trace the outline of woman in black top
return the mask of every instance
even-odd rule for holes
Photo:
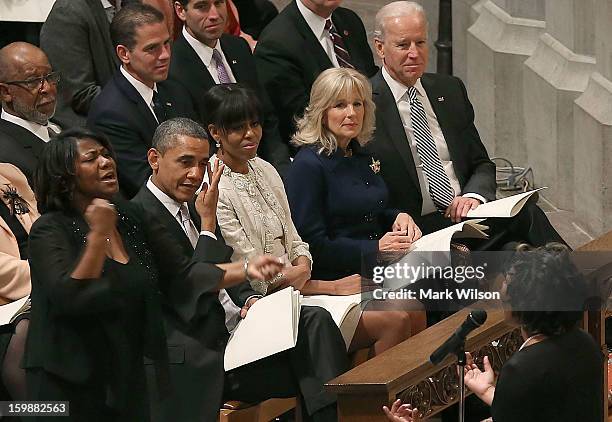
[[[217,276],[238,283],[246,276],[267,278],[281,269],[275,258],[261,257],[246,263],[214,265],[203,263],[197,247],[192,259],[186,258],[167,233],[138,206],[125,202],[109,203],[118,190],[115,160],[109,142],[105,137],[81,130],[73,130],[62,134],[47,145],[35,177],[35,192],[41,216],[33,226],[30,235],[30,257],[32,280],[32,314],[24,361],[28,379],[29,400],[61,400],[70,402],[70,421],[145,421],[149,419],[143,355],[151,359],[155,365],[157,393],[163,394],[167,389],[167,352],[161,316],[161,299],[180,303],[178,307],[184,315],[196,315],[198,297],[210,288],[210,280]],[[172,297],[165,294],[168,283],[173,283]],[[197,198],[196,208],[201,208],[205,194]]]
[[[496,382],[488,357],[484,357],[484,371],[480,370],[469,354],[465,374],[466,386],[482,400],[491,406],[493,422],[559,421],[576,422],[598,422],[602,421],[603,379],[603,355],[590,335],[579,328],[577,323],[583,319],[584,302],[587,296],[584,280],[570,260],[567,247],[557,244],[551,244],[531,251],[524,248],[516,254],[507,273],[502,292],[511,306],[513,318],[520,323],[524,342],[520,349],[503,366]],[[403,405],[397,400],[390,409],[383,408],[390,421],[399,422],[418,420],[419,412],[408,405]]]

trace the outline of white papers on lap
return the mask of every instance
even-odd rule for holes
[[[256,301],[250,308],[245,319],[240,322],[229,339],[224,356],[224,367],[226,371],[245,365],[294,347],[297,341],[300,309],[300,294],[291,287],[288,287]]]
[[[523,207],[532,195],[539,191],[548,188],[546,187],[542,187],[531,191],[504,198],[479,205],[476,209],[471,210],[467,213],[467,217],[485,218],[490,217],[507,217],[505,218],[513,217],[520,212]]]
[[[415,251],[438,252],[446,252],[450,251],[451,241],[454,238],[486,238],[489,236],[483,231],[488,229],[488,226],[480,224],[485,219],[476,219],[462,222],[454,225],[426,235],[414,242],[409,252],[409,254]]]
[[[29,296],[25,296],[27,297],[22,298],[10,303],[0,306],[0,325],[6,325],[12,322],[13,318],[19,314],[23,307],[28,302]]]
[[[302,306],[318,306],[327,310],[338,327],[339,327],[347,348],[349,346],[354,334],[358,322],[361,315],[361,310],[359,305],[362,300],[362,295],[359,293],[353,295],[341,296],[321,295],[303,296],[301,300]]]

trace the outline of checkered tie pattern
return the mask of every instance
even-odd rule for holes
[[[407,90],[410,106],[410,113],[412,126],[418,154],[423,166],[423,170],[427,178],[428,186],[430,195],[437,209],[442,212],[449,206],[455,196],[448,177],[444,170],[432,135],[427,120],[425,111],[421,102],[417,97],[417,89],[413,86]]]
[[[330,38],[333,44],[335,54],[339,64],[341,67],[350,68],[354,68],[350,61],[350,55],[344,44],[343,39],[337,31],[330,18],[325,21],[325,28],[329,33]]]
[[[220,84],[227,84],[232,83],[220,53],[217,49],[213,49],[213,53],[212,57],[215,64]]]

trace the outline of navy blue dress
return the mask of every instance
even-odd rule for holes
[[[399,211],[387,208],[388,198],[388,191],[383,179],[378,175],[377,162],[366,148],[360,147],[356,141],[352,141],[350,147],[353,152],[352,157],[345,157],[342,150],[338,150],[329,156],[312,147],[303,147],[297,154],[289,169],[285,185],[294,223],[302,239],[308,243],[313,258],[312,279],[332,280],[356,273],[367,276],[378,251],[378,241],[391,227]]]

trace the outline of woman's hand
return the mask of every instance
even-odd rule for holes
[[[387,417],[389,421],[394,422],[416,422],[420,421],[418,409],[413,409],[410,404],[402,404],[401,400],[397,399],[392,405],[391,410],[387,406],[383,406],[383,410]]]
[[[354,294],[361,293],[361,276],[358,274],[354,274],[333,281],[334,291],[334,295],[350,295]]]
[[[207,163],[207,173],[209,177],[210,185],[204,183],[200,192],[197,197],[195,204],[196,210],[200,217],[202,230],[208,231],[214,233],[216,229],[216,211],[219,193],[218,188],[219,181],[222,175],[224,167],[224,164],[219,164],[219,159],[215,159],[214,167],[211,168],[210,162]]]
[[[494,384],[495,376],[487,355],[483,359],[484,371],[481,371],[475,363],[470,353],[466,351],[467,363],[464,369],[464,375],[465,385],[475,394],[488,405],[492,404],[495,389]]]
[[[406,235],[411,243],[419,239],[422,235],[421,231],[412,218],[409,214],[405,213],[399,213],[396,218],[392,226],[392,232],[402,231],[406,231]]]
[[[408,251],[412,243],[406,234],[406,230],[400,231],[387,232],[379,241],[379,251],[383,251],[387,252],[394,251]]]
[[[274,257],[270,255],[261,255],[249,260],[246,270],[248,278],[255,280],[270,280],[280,272],[282,271],[284,264],[282,259]]]
[[[106,200],[98,198],[95,198],[87,207],[84,214],[84,217],[92,232],[106,238],[109,238],[116,225],[117,217],[117,213],[113,204]]]

